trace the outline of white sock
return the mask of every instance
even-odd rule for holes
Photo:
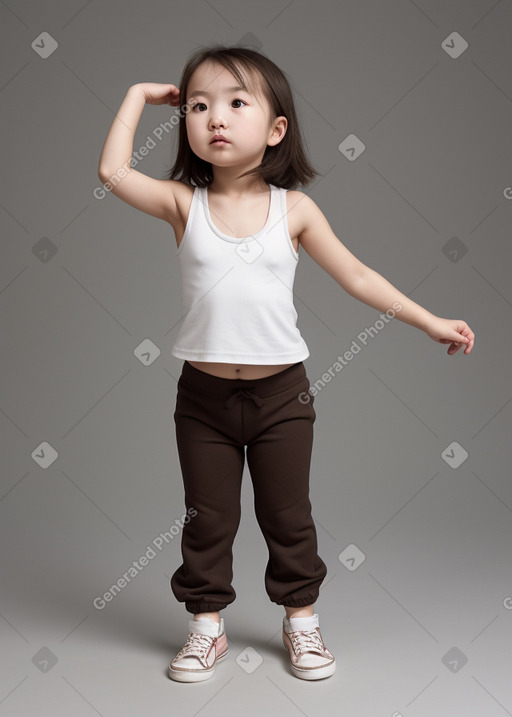
[[[317,613],[312,616],[302,617],[294,617],[288,618],[288,622],[289,630],[286,630],[287,626],[285,622],[285,630],[294,632],[293,631],[313,629],[319,626],[319,617]]]
[[[204,616],[195,620],[193,619],[189,621],[189,627],[190,631],[195,631],[215,637],[219,636],[222,626],[221,622],[218,623],[208,617]]]

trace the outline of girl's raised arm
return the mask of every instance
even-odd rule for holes
[[[179,105],[179,90],[174,84],[140,83],[130,87],[110,128],[101,153],[98,169],[99,178],[113,194],[137,209],[168,222],[173,226],[178,213],[175,191],[179,182],[173,180],[160,180],[149,177],[131,167],[134,137],[145,103]]]

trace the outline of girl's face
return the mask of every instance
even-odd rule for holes
[[[267,145],[276,145],[286,133],[287,119],[282,117],[272,120],[267,100],[260,92],[256,95],[242,89],[237,89],[238,82],[228,70],[219,65],[205,62],[196,68],[189,81],[186,100],[189,108],[186,115],[186,124],[188,141],[193,152],[202,159],[216,166],[227,167],[244,164],[259,165]],[[228,144],[211,143],[212,138],[220,133],[228,140]]]

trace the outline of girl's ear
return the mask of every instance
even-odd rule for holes
[[[288,123],[287,118],[283,116],[278,116],[274,121],[268,139],[267,144],[271,146],[275,146],[282,140],[286,133]]]

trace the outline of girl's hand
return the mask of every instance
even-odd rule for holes
[[[473,348],[475,336],[473,332],[465,321],[445,319],[436,317],[425,330],[428,336],[439,343],[450,345],[447,351],[447,355],[453,355],[459,350],[462,345],[465,345],[464,353],[469,354]]]
[[[147,104],[155,104],[153,105],[167,104],[174,106],[179,105],[180,99],[180,93],[179,88],[172,84],[150,83],[138,83],[136,86],[142,93]]]

